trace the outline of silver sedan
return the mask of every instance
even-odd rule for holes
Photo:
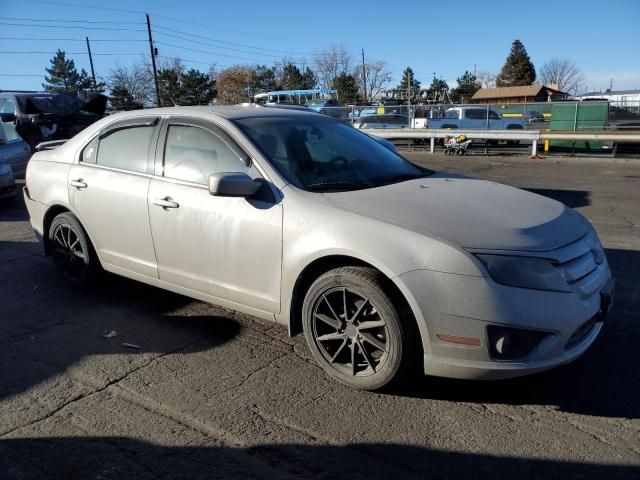
[[[43,239],[45,250],[68,283],[83,288],[91,284],[102,269],[172,291],[280,323],[293,335],[303,332],[316,360],[331,377],[357,388],[379,389],[417,365],[428,375],[478,379],[503,378],[532,373],[567,363],[581,355],[599,335],[613,296],[613,282],[605,255],[594,229],[579,213],[553,200],[496,183],[431,171],[417,166],[360,131],[323,116],[301,111],[240,106],[236,107],[185,107],[120,113],[101,120],[56,149],[36,153],[29,163],[25,196],[34,229]]]

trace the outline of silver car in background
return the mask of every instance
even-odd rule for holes
[[[35,231],[43,238],[45,251],[68,282],[80,288],[91,283],[100,269],[285,325],[293,335],[303,331],[313,356],[331,377],[356,388],[379,389],[418,364],[426,374],[458,378],[493,379],[529,374],[570,362],[582,354],[598,336],[612,301],[613,282],[604,251],[592,226],[578,213],[556,201],[505,185],[431,171],[415,165],[361,132],[324,116],[294,110],[241,107],[184,107],[120,113],[101,120],[56,149],[35,153],[28,166],[25,199]]]

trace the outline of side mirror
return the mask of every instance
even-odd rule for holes
[[[15,122],[16,118],[16,115],[13,113],[0,113],[0,121],[4,122],[5,123],[11,122]]]
[[[210,175],[209,180],[209,190],[210,194],[216,196],[239,197],[249,197],[255,194],[262,185],[262,183],[253,179],[245,173],[230,172],[230,173],[225,172]]]

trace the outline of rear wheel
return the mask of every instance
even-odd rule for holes
[[[48,234],[49,248],[54,264],[59,272],[68,283],[76,288],[83,289],[90,285],[96,277],[99,269],[97,257],[84,229],[75,217],[69,213],[63,213],[56,216],[52,222]]]
[[[415,360],[413,344],[418,337],[410,334],[412,324],[402,320],[401,314],[387,293],[380,273],[373,269],[360,267],[341,267],[323,274],[311,285],[304,299],[302,312],[305,337],[312,353],[325,372],[335,379],[352,387],[368,390],[379,389],[391,382],[398,373]]]

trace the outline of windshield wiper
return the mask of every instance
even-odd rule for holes
[[[342,180],[324,180],[326,181],[317,182],[306,185],[305,184],[305,188],[309,190],[332,190],[336,189],[343,190],[360,189],[369,188],[373,186],[368,183],[362,182],[358,182]]]

